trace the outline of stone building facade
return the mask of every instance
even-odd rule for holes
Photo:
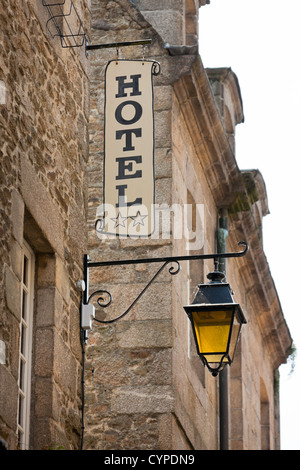
[[[228,224],[227,251],[236,251],[239,240],[247,240],[251,248],[250,254],[244,258],[227,262],[227,275],[237,298],[246,313],[248,324],[244,328],[235,360],[228,372],[229,393],[228,404],[229,422],[226,449],[274,449],[279,447],[279,425],[278,392],[275,379],[277,367],[285,361],[291,340],[262,247],[262,219],[268,212],[266,192],[262,176],[257,170],[244,172],[239,170],[235,158],[234,128],[244,120],[241,95],[237,78],[231,69],[205,70],[198,53],[197,24],[199,8],[210,2],[180,1],[163,2],[138,0],[96,3],[92,12],[91,43],[105,43],[151,38],[152,46],[121,49],[119,57],[130,59],[155,59],[161,64],[161,72],[154,81],[155,151],[155,184],[156,204],[170,207],[202,204],[204,208],[203,245],[199,248],[205,253],[214,253],[222,233],[222,219]],[[189,325],[182,307],[192,301],[195,288],[213,268],[210,261],[182,262],[180,275],[170,276],[168,272],[161,275],[125,318],[114,324],[94,327],[87,345],[88,370],[87,377],[87,425],[85,441],[87,448],[115,449],[220,449],[219,396],[221,392],[218,380],[212,378],[196,356]],[[188,247],[185,240],[173,236],[144,240],[114,239],[99,242],[95,229],[96,208],[102,201],[102,182],[99,178],[103,167],[103,127],[104,71],[108,60],[117,57],[117,51],[95,51],[90,59],[91,69],[89,236],[89,253],[92,260],[108,260],[194,254],[192,243]],[[103,288],[112,293],[114,306],[106,310],[107,319],[123,312],[155,272],[153,266],[137,265],[96,269],[92,274],[91,283],[94,289]]]
[[[0,78],[5,86],[5,101],[0,105],[1,191],[1,275],[1,330],[0,337],[2,348],[0,371],[0,433],[10,449],[25,448],[41,449],[55,447],[58,443],[65,448],[77,448],[79,444],[81,415],[81,388],[80,384],[81,354],[78,313],[80,297],[75,284],[82,276],[82,255],[86,248],[86,168],[88,157],[88,130],[89,96],[88,63],[84,50],[62,48],[59,37],[52,37],[46,26],[51,14],[41,1],[27,1],[10,0],[2,7],[0,14]],[[80,11],[87,25],[90,14],[87,2],[79,2]],[[26,383],[25,376],[31,373],[32,381]],[[26,428],[30,424],[30,438]]]
[[[241,171],[235,162],[235,126],[243,122],[243,106],[237,78],[231,69],[205,70],[198,51],[197,20],[202,7],[209,8],[208,0],[172,0],[168,1],[118,0],[73,1],[90,45],[152,39],[151,45],[93,50],[86,55],[84,46],[67,48],[53,32],[49,5],[54,2],[9,0],[0,14],[0,79],[5,86],[5,99],[0,105],[1,194],[1,240],[0,395],[0,435],[10,449],[21,448],[43,449],[54,448],[77,449],[81,447],[82,403],[84,399],[84,449],[206,450],[220,448],[220,408],[221,382],[210,375],[197,356],[183,306],[192,301],[195,288],[213,268],[211,261],[184,261],[180,272],[172,277],[167,270],[161,273],[127,316],[114,324],[102,325],[94,322],[85,347],[85,379],[84,396],[81,388],[82,354],[79,313],[81,298],[76,282],[83,278],[83,255],[87,252],[93,261],[167,256],[215,252],[219,244],[228,251],[237,251],[239,240],[246,240],[251,248],[246,256],[226,262],[227,277],[247,318],[233,365],[227,368],[228,394],[228,426],[227,449],[276,449],[280,447],[277,368],[288,357],[291,339],[262,247],[262,218],[269,212],[263,177],[258,170]],[[162,206],[201,208],[201,227],[197,226],[196,241],[174,236],[174,228],[154,239],[100,239],[95,229],[98,207],[103,201],[104,131],[104,75],[107,61],[116,58],[155,60],[160,63],[161,71],[154,79],[155,162],[155,203]],[[113,303],[104,311],[96,308],[98,318],[110,318],[123,312],[156,272],[155,265],[139,265],[96,268],[90,274],[90,290],[105,289],[112,293]],[[21,378],[23,369],[31,376],[26,389]],[[32,337],[31,350],[23,350],[25,336]],[[29,398],[26,412],[20,407]],[[59,26],[63,32],[66,26],[61,18]]]

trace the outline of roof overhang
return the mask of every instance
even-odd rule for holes
[[[256,305],[255,312],[262,334],[271,353],[274,369],[287,360],[292,342],[289,330],[285,321],[275,286],[263,248],[261,227],[259,221],[264,216],[269,213],[266,189],[262,174],[257,170],[249,170],[241,171],[238,167],[232,147],[225,129],[221,114],[213,93],[209,77],[221,75],[229,87],[237,123],[243,121],[242,105],[240,92],[237,79],[231,70],[219,69],[215,72],[210,69],[208,74],[204,68],[199,55],[193,63],[189,72],[184,74],[174,85],[174,91],[187,125],[190,129],[190,133],[193,144],[208,185],[214,197],[217,208],[227,208],[231,218],[231,230],[230,240],[236,244],[239,240],[244,239],[250,244],[250,254],[241,260],[240,272],[250,298]]]

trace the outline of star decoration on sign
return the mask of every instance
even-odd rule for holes
[[[143,216],[143,214],[142,216],[139,210],[136,215],[137,216],[131,216],[130,218],[134,220],[133,226],[139,225],[143,225],[144,227],[144,220],[147,216],[148,215]]]
[[[119,227],[117,226],[121,226],[125,227],[125,222],[127,218],[128,217],[123,217],[120,212],[119,212],[117,217],[115,218],[111,218],[111,220],[113,220],[115,224],[114,228]]]

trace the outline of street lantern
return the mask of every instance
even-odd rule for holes
[[[89,256],[85,254],[83,266],[84,279],[77,283],[78,289],[82,291],[82,300],[80,308],[80,333],[83,363],[82,372],[82,383],[84,387],[84,345],[87,341],[87,332],[91,329],[93,320],[103,324],[111,324],[126,316],[162,271],[170,264],[169,273],[174,276],[180,272],[180,262],[186,260],[190,261],[195,260],[214,259],[215,267],[219,258],[234,258],[244,256],[248,250],[248,243],[239,241],[239,245],[244,245],[244,251],[229,253],[204,254],[157,258],[152,258],[106,261],[90,261]],[[213,376],[217,376],[227,363],[232,363],[242,324],[247,322],[238,303],[234,303],[230,286],[224,281],[225,275],[217,270],[207,276],[211,282],[207,284],[198,286],[198,291],[192,304],[183,308],[191,320],[198,353],[201,359],[211,372]],[[112,302],[112,296],[109,291],[102,289],[89,293],[89,270],[92,268],[112,266],[146,264],[161,263],[160,267],[147,284],[124,312],[112,319],[100,319],[95,317],[95,308],[91,301],[93,297],[97,296],[97,303],[100,307],[107,308]],[[82,417],[84,408],[84,402],[82,408]]]
[[[78,288],[82,290],[83,295],[80,312],[81,318],[81,330],[83,342],[87,342],[87,333],[91,326],[93,320],[103,324],[113,323],[126,316],[162,271],[170,264],[169,273],[175,276],[180,270],[180,262],[186,260],[195,260],[214,259],[215,267],[219,258],[234,258],[244,256],[248,250],[247,242],[238,242],[244,246],[244,251],[229,253],[204,254],[157,258],[152,258],[106,261],[90,261],[88,255],[84,255],[84,280],[78,282]],[[224,281],[225,275],[216,270],[207,276],[211,281],[207,284],[198,285],[198,291],[192,304],[183,308],[191,320],[191,322],[198,353],[202,361],[215,377],[228,364],[232,363],[242,324],[246,322],[241,307],[233,301],[232,292],[229,284]],[[111,304],[112,298],[110,292],[102,289],[89,294],[89,268],[138,264],[148,264],[150,263],[162,263],[159,269],[125,311],[115,318],[106,320],[95,317],[95,308],[90,302],[93,296],[97,296],[97,304],[104,308]]]
[[[226,364],[231,364],[233,360],[240,333],[242,324],[247,323],[240,305],[234,302],[230,285],[224,281],[225,275],[217,270],[207,276],[210,282],[206,284],[202,284],[198,285],[198,291],[191,305],[185,306],[184,309],[190,319],[198,354],[204,365],[208,367],[213,376],[217,376]]]

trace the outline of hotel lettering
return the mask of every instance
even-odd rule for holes
[[[152,61],[136,61],[119,60],[109,62],[106,69],[105,80],[105,118],[104,151],[104,195],[102,232],[119,236],[144,237],[150,235],[154,229],[154,210],[155,198],[154,175],[154,130],[153,95],[153,72],[157,63]]]

